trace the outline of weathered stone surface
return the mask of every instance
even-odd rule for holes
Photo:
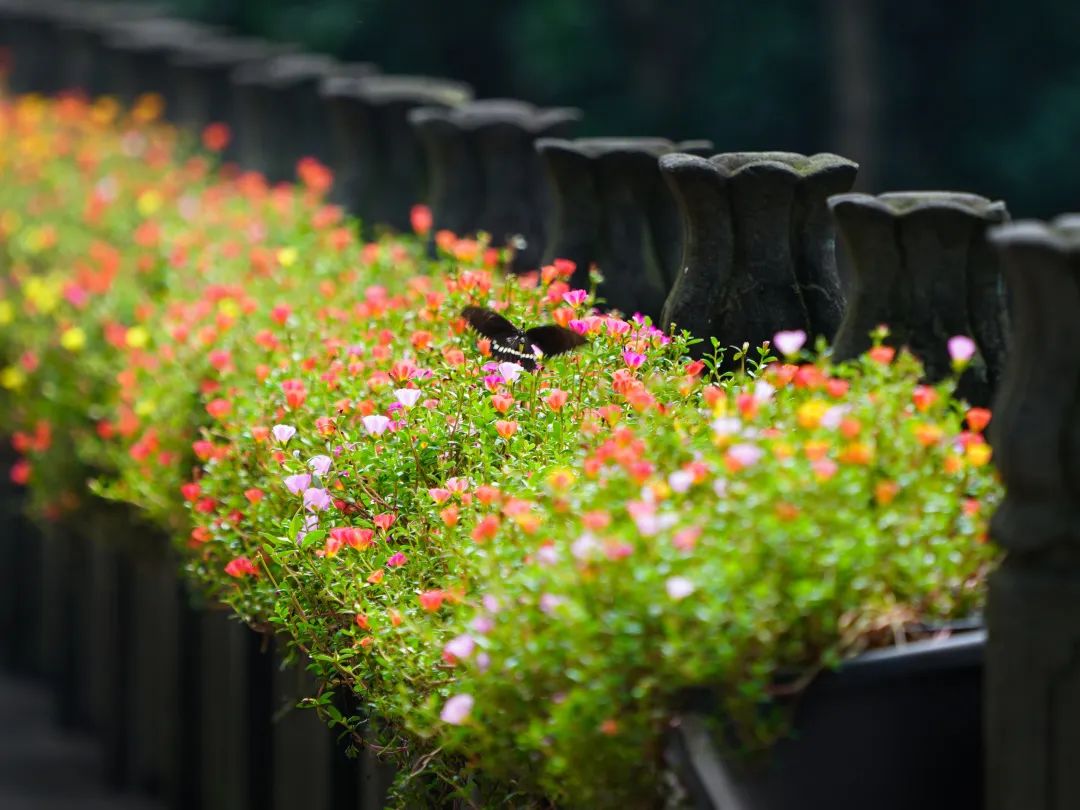
[[[854,272],[847,310],[835,340],[834,353],[839,360],[854,357],[871,346],[870,332],[881,323],[889,326],[888,344],[909,347],[923,362],[929,380],[940,380],[952,370],[946,342],[955,334],[973,337],[980,351],[961,380],[958,394],[978,405],[988,404],[1003,369],[1006,347],[1006,305],[998,260],[986,242],[986,228],[1009,218],[1004,204],[971,194],[943,192],[904,192],[878,195],[842,194],[828,199],[847,248]]]
[[[996,462],[1007,493],[991,524],[992,539],[1008,552],[1001,568],[991,576],[987,618],[989,633],[987,688],[987,797],[990,810],[1063,810],[1080,806],[1080,644],[1080,216],[1072,215],[1047,223],[1024,221],[991,228],[988,238],[1000,254],[1011,303],[1012,339],[990,427]]]
[[[678,202],[686,234],[681,268],[665,303],[661,320],[665,329],[689,330],[695,337],[718,340],[721,346],[757,345],[771,338],[778,330],[802,329],[812,336],[832,337],[838,326],[842,303],[833,247],[833,232],[825,212],[827,196],[851,187],[858,168],[852,161],[827,153],[809,156],[783,152],[723,153],[708,159],[680,153],[660,157],[660,167]]]
[[[540,138],[566,136],[581,118],[581,111],[571,108],[542,108],[514,99],[484,99],[451,109],[414,111],[410,119],[424,143],[433,183],[430,195],[435,230],[449,230],[459,235],[487,232],[496,246],[514,245],[513,270],[535,269],[542,258],[550,196],[534,146]]]
[[[361,218],[368,236],[380,225],[406,232],[410,227],[410,209],[428,196],[428,171],[420,135],[409,124],[409,113],[418,108],[452,108],[465,103],[472,97],[472,89],[463,83],[421,76],[332,77],[322,83],[321,93],[330,111],[335,144],[335,160],[340,186],[335,199]]]
[[[713,148],[709,141],[672,142],[661,138],[585,138],[573,140],[543,139],[536,144],[545,166],[554,198],[549,220],[545,264],[557,258],[573,260],[577,266],[573,285],[587,289],[590,264],[598,265],[606,280],[598,292],[607,305],[629,314],[639,311],[657,320],[681,258],[682,228],[674,198],[664,183],[658,165],[659,156],[675,152],[709,153]]]

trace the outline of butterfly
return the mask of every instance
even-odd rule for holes
[[[536,369],[540,357],[562,354],[586,343],[586,339],[575,331],[556,325],[547,325],[535,327],[522,331],[501,315],[489,309],[471,306],[462,310],[461,315],[477,333],[491,340],[491,354],[499,360],[517,363],[527,370],[532,371]]]

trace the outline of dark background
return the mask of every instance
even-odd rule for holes
[[[168,4],[181,13],[276,39],[290,40],[349,59],[376,62],[387,73],[423,73],[466,80],[481,97],[516,97],[542,104],[580,106],[587,114],[581,134],[711,138],[719,151],[780,149],[803,152],[834,151],[859,161],[861,190],[940,189],[970,191],[1006,200],[1014,217],[1047,216],[1080,208],[1080,0],[1028,0],[1023,5],[967,0],[485,0],[173,0]]]

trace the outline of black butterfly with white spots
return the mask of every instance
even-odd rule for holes
[[[529,371],[535,371],[539,358],[565,353],[588,342],[583,336],[570,329],[553,324],[535,327],[522,331],[501,315],[489,309],[470,306],[463,309],[461,315],[476,332],[490,340],[492,356],[499,360],[516,363]]]

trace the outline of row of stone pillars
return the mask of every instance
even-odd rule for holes
[[[835,357],[850,358],[867,348],[869,331],[882,322],[890,326],[889,342],[912,348],[933,380],[949,372],[946,341],[957,333],[973,337],[979,352],[962,380],[960,394],[975,404],[996,403],[991,437],[1008,496],[994,523],[994,538],[1009,554],[991,584],[987,694],[988,802],[1001,810],[1080,808],[1080,705],[1080,332],[1080,224],[1068,216],[1053,223],[1009,223],[1005,204],[969,194],[930,192],[852,194],[857,165],[839,156],[766,152],[713,154],[712,144],[646,138],[569,140],[581,116],[576,109],[542,109],[510,99],[473,101],[471,87],[430,77],[381,76],[371,64],[346,65],[281,44],[233,37],[223,31],[163,17],[150,6],[82,0],[0,0],[0,42],[14,54],[13,90],[53,92],[76,87],[115,94],[129,104],[139,92],[160,92],[174,120],[196,131],[217,120],[227,123],[236,135],[228,156],[276,181],[287,179],[297,158],[310,154],[330,164],[339,176],[333,199],[361,217],[370,235],[381,225],[404,231],[413,202],[431,201],[435,225],[463,235],[482,230],[515,249],[513,268],[524,271],[559,257],[577,261],[582,285],[589,265],[598,264],[607,281],[599,291],[611,307],[642,312],[724,346],[759,343],[785,328],[831,339]],[[845,278],[837,267],[837,232],[851,262]]]

